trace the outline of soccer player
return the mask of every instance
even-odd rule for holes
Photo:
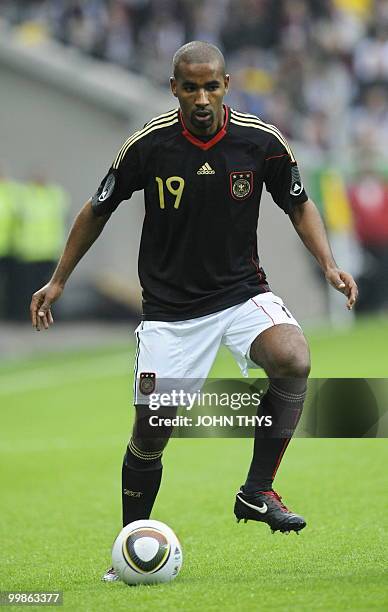
[[[273,531],[297,532],[305,527],[305,519],[287,509],[273,488],[273,481],[301,412],[310,368],[309,349],[300,327],[281,299],[272,293],[259,261],[256,234],[261,193],[264,184],[276,204],[287,214],[303,242],[319,263],[328,282],[347,297],[347,308],[352,309],[357,297],[357,287],[351,275],[338,268],[333,258],[319,213],[305,192],[292,150],[279,130],[255,117],[229,108],[222,102],[230,84],[222,53],[212,44],[195,41],[180,48],[174,56],[171,89],[180,106],[153,119],[125,141],[94,196],[84,205],[74,222],[64,252],[50,282],[32,296],[31,311],[33,327],[47,329],[53,321],[50,307],[59,297],[72,270],[97,238],[114,210],[136,190],[145,191],[145,215],[139,255],[139,273],[143,294],[143,318],[136,331],[135,394],[136,418],[122,466],[122,492],[123,524],[149,517],[161,482],[163,451],[172,428],[162,428],[158,437],[150,437],[146,416],[149,395],[162,379],[206,379],[221,343],[228,346],[244,373],[248,367],[263,367],[269,379],[269,387],[260,407],[261,412],[272,415],[273,423],[282,423],[280,435],[264,437],[256,431],[252,460],[245,483],[236,495],[234,511],[237,519],[266,522]],[[104,576],[104,580],[115,580],[116,576],[112,568]]]

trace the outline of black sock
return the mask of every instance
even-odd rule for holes
[[[133,521],[140,519],[148,519],[151,513],[153,505],[160,487],[162,475],[162,466],[161,459],[163,450],[157,451],[148,451],[140,450],[131,439],[127,448],[122,467],[122,504],[123,526]]]
[[[249,493],[260,491],[268,491],[272,489],[272,484],[281,461],[299,420],[303,407],[306,389],[306,383],[304,379],[291,378],[271,379],[268,389],[259,406],[258,415],[271,415],[273,426],[267,430],[256,426],[253,457],[244,488],[244,492]]]

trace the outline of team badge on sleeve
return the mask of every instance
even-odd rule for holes
[[[145,395],[149,395],[154,392],[155,388],[156,380],[156,374],[152,372],[141,372],[140,375],[139,386],[139,390],[141,394]]]
[[[109,174],[109,175],[106,180],[102,191],[98,198],[98,202],[103,202],[109,198],[113,191],[115,186],[115,175],[113,173]]]
[[[237,200],[243,200],[248,198],[252,194],[253,188],[253,171],[235,171],[230,173],[230,188],[232,197]]]
[[[302,192],[304,187],[302,181],[298,167],[295,163],[291,168],[291,183],[290,194],[294,196],[299,196]]]

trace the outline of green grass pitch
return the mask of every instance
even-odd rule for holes
[[[128,587],[121,583],[103,584],[99,578],[110,561],[110,545],[120,526],[119,472],[130,425],[130,386],[133,346],[128,350],[124,352],[122,347],[56,355],[0,364],[0,429],[1,483],[0,560],[1,590],[63,590],[65,610],[87,611],[146,610],[218,610],[325,610],[387,610],[388,489],[387,472],[388,450],[386,440],[336,440],[296,439],[290,445],[275,485],[292,509],[305,515],[309,526],[298,536],[272,535],[267,525],[235,523],[232,511],[235,491],[244,479],[251,452],[251,440],[228,439],[172,440],[165,455],[164,482],[152,516],[171,525],[182,542],[184,553],[183,570],[172,584],[147,587]],[[313,360],[313,373],[317,376],[387,376],[388,320],[365,321],[346,333],[324,330],[309,335]],[[237,367],[226,352],[221,353],[213,370],[213,376],[238,376]]]

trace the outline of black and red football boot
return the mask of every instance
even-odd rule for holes
[[[304,518],[292,512],[283,504],[282,499],[275,491],[261,491],[251,494],[246,494],[242,487],[236,496],[234,512],[238,523],[242,518],[245,522],[252,520],[267,523],[273,532],[278,531],[288,534],[291,530],[297,533],[306,526],[306,522]]]

